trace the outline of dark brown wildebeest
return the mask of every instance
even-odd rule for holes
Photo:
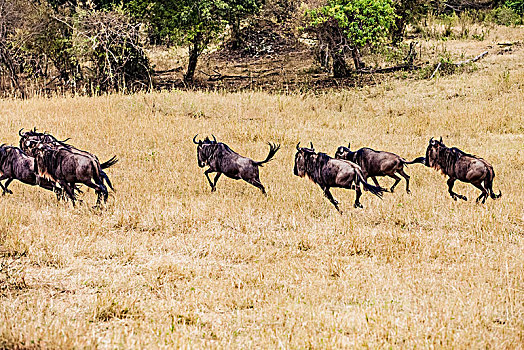
[[[64,189],[75,206],[75,197],[73,191],[73,185],[77,183],[85,184],[87,186],[94,189],[97,196],[97,206],[99,206],[102,198],[107,202],[108,192],[103,182],[101,175],[101,169],[99,163],[95,162],[92,157],[76,153],[65,148],[57,148],[45,143],[40,143],[32,149],[35,156],[35,171],[38,177],[54,182]]]
[[[223,174],[228,177],[236,180],[241,179],[260,189],[263,194],[267,194],[260,180],[259,175],[259,167],[271,160],[279,149],[280,145],[268,143],[270,148],[269,153],[265,160],[258,162],[246,157],[240,155],[232,150],[225,144],[221,142],[217,142],[215,136],[212,141],[207,137],[203,140],[196,141],[197,134],[192,140],[198,146],[197,150],[198,166],[202,168],[206,166],[210,167],[204,173],[211,187],[212,192],[216,191],[216,184],[220,176]],[[209,173],[217,173],[212,183],[209,177]]]
[[[353,153],[350,149],[350,143],[347,147],[341,146],[336,150],[335,158],[348,160],[359,165],[361,167],[364,178],[366,181],[370,176],[376,186],[380,186],[376,177],[379,176],[388,176],[394,179],[395,183],[391,187],[389,191],[393,193],[395,188],[401,180],[395,173],[400,174],[406,181],[406,192],[410,194],[409,183],[410,176],[404,172],[404,165],[418,163],[424,164],[424,157],[419,157],[410,162],[407,161],[403,158],[391,152],[380,151],[376,151],[370,148],[361,148]]]
[[[110,188],[114,191],[112,184],[108,176],[103,170],[108,168],[117,163],[118,159],[114,156],[107,161],[101,164],[96,156],[86,151],[81,150],[69,144],[65,143],[70,138],[60,141],[50,134],[45,132],[43,133],[37,132],[35,128],[32,130],[22,133],[23,129],[19,130],[20,142],[20,147],[27,155],[34,157],[33,150],[39,142],[45,144],[49,145],[54,148],[64,148],[74,153],[89,157],[98,164],[101,170],[100,175]]]
[[[449,177],[447,182],[448,186],[448,191],[454,200],[461,199],[467,201],[467,197],[453,192],[454,181],[459,180],[466,183],[470,183],[482,191],[476,201],[484,203],[488,195],[493,199],[501,198],[501,191],[498,195],[494,193],[492,187],[495,174],[492,166],[482,158],[466,153],[455,147],[451,148],[446,147],[442,141],[442,138],[438,141],[431,138],[426,151],[425,165],[429,167],[433,167]]]
[[[7,188],[13,180],[17,180],[23,183],[33,186],[37,185],[37,176],[34,167],[34,158],[30,157],[17,147],[12,146],[0,145],[0,181],[8,179],[3,186],[0,182],[0,186],[3,191],[3,195],[7,194],[12,194],[12,191]],[[47,180],[43,180],[39,182],[40,187],[55,192],[60,199],[60,191],[56,190],[53,182]]]
[[[330,187],[336,187],[348,189],[355,189],[356,193],[356,197],[354,205],[355,208],[363,208],[359,200],[362,193],[359,185],[362,184],[365,190],[370,192],[380,198],[385,190],[378,186],[369,185],[366,181],[359,165],[347,160],[330,158],[326,153],[316,153],[311,142],[310,148],[296,146],[297,152],[295,156],[294,175],[301,177],[307,176],[323,190],[324,194],[340,213],[343,213],[338,206],[339,203],[334,199],[330,191]]]

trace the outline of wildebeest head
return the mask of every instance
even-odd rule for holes
[[[310,148],[303,147],[299,147],[300,143],[298,143],[296,147],[297,151],[295,158],[294,170],[293,171],[295,176],[304,177],[306,174],[306,157],[315,154],[315,151],[312,143],[310,143]]]
[[[208,165],[209,158],[214,151],[217,144],[215,136],[213,134],[213,140],[211,140],[207,137],[203,140],[195,141],[198,134],[193,138],[193,142],[198,145],[197,150],[197,154],[198,166],[202,168]]]
[[[436,167],[438,158],[440,153],[440,150],[445,147],[441,136],[439,141],[435,140],[433,137],[429,140],[428,148],[427,146],[425,161],[425,165],[429,167]]]
[[[336,152],[335,154],[335,158],[338,159],[344,159],[348,160],[351,153],[352,153],[350,150],[350,144],[349,142],[347,147],[342,146],[338,147]]]
[[[42,132],[37,132],[36,126],[34,129],[22,133],[23,128],[19,130],[20,142],[20,149],[30,156],[34,156],[33,152],[33,148],[40,142],[45,143],[58,143],[62,144],[70,139],[66,139],[62,141],[57,139],[52,135],[46,132],[40,133]]]

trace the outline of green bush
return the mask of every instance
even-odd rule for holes
[[[523,23],[523,17],[517,13],[513,8],[504,6],[497,8],[493,9],[490,14],[489,19],[496,24],[508,26],[519,25]]]
[[[523,16],[524,14],[524,0],[507,0],[505,4],[506,7],[511,9],[515,12],[521,16]]]
[[[356,69],[363,67],[359,51],[366,46],[376,46],[390,38],[390,31],[395,23],[395,9],[391,0],[330,0],[326,6],[311,10],[307,14],[309,30],[316,34],[319,44],[325,51],[320,57],[331,57],[334,77],[344,77],[350,72],[345,60],[347,55],[351,55]]]

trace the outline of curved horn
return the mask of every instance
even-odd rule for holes
[[[428,141],[431,143],[433,141],[434,137],[430,137],[432,138]]]
[[[21,128],[18,133],[19,133],[19,136],[22,137],[24,136],[21,134],[21,133],[24,128]]]
[[[69,138],[67,138],[61,141],[59,141],[57,142],[64,143],[69,140],[71,139]]]
[[[296,146],[296,149],[299,150],[300,150],[300,146],[299,148],[300,142],[298,142]]]
[[[216,138],[212,133],[213,140],[214,138],[214,143],[218,142],[217,141]]]
[[[314,147],[311,141],[310,144],[310,148],[313,149],[314,149]]]
[[[442,143],[443,142],[442,137],[441,135],[440,137],[440,141],[438,141]]]
[[[193,143],[198,145],[199,143],[195,141],[197,136],[199,135],[197,134],[196,134],[193,139]]]
[[[348,142],[348,149],[350,149],[350,142]]]

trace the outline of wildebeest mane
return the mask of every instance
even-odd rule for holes
[[[204,143],[205,147],[202,147],[202,154],[204,159],[208,162],[212,161],[217,155],[217,150],[218,152],[221,148],[225,153],[231,153],[235,152],[231,150],[226,144],[220,142],[218,143]]]
[[[305,162],[305,171],[309,178],[314,182],[319,185],[324,185],[324,180],[322,176],[322,170],[327,164],[331,158],[327,154],[323,153],[316,153],[318,154],[307,152],[304,154]]]
[[[439,151],[438,158],[433,167],[441,171],[445,174],[449,175],[454,173],[454,168],[456,163],[461,157],[466,156],[479,159],[476,155],[469,154],[455,147],[449,148],[442,144],[441,143],[441,147]]]

